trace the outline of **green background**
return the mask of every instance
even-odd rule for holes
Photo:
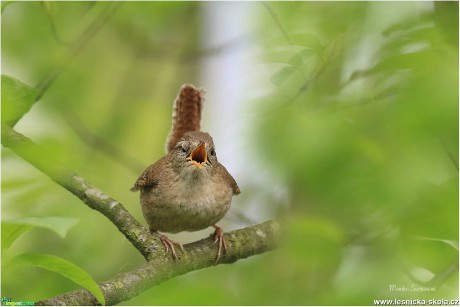
[[[164,141],[170,127],[172,102],[181,85],[188,82],[206,88],[210,96],[240,97],[233,103],[243,127],[224,140],[215,141],[226,146],[219,159],[234,175],[242,191],[222,223],[228,231],[272,218],[282,220],[281,249],[229,265],[222,265],[176,277],[122,304],[158,305],[372,305],[374,299],[458,299],[458,2],[252,2],[118,2],[2,2],[2,73],[38,89],[57,70],[58,74],[42,97],[14,127],[51,152],[49,159],[62,160],[85,179],[122,203],[144,226],[137,195],[128,191],[142,170],[164,154]],[[8,260],[24,252],[52,254],[76,264],[99,282],[141,265],[143,258],[106,218],[90,208],[3,146],[2,151],[2,231],[11,220],[33,217],[65,217],[79,220],[65,220],[69,228],[64,237],[42,227],[31,228],[7,248],[2,240],[2,295],[18,301],[35,301],[80,287],[60,275],[32,266],[8,266]],[[13,123],[15,109],[4,102],[12,95],[34,96],[34,90],[2,76],[2,123]],[[234,54],[244,58],[241,73],[224,80],[245,94],[218,92],[209,81],[226,75],[225,56]],[[215,123],[225,119],[227,112],[221,112],[218,98],[205,104],[204,126],[214,137],[233,127]],[[210,29],[224,10],[230,14],[216,29],[230,32],[239,22],[242,36],[221,45],[209,45]],[[208,236],[210,229],[194,234],[183,233],[173,237],[184,243]],[[93,36],[83,33],[106,12],[113,12]],[[425,291],[391,291],[390,287],[426,287]],[[209,75],[205,63],[212,57],[215,75]],[[74,45],[81,35],[89,39],[80,46]],[[232,145],[242,144],[232,152]]]

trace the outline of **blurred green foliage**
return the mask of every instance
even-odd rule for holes
[[[294,258],[295,250],[307,261],[318,265],[303,265],[297,261],[287,261],[284,269],[291,270],[290,280],[300,279],[304,287],[311,284],[317,287],[285,303],[292,304],[373,304],[372,299],[401,297],[405,298],[458,297],[458,3],[437,3],[430,9],[431,4],[393,2],[389,4],[379,3],[268,3],[266,21],[275,34],[265,40],[267,61],[273,62],[272,91],[258,105],[268,111],[259,121],[259,144],[267,161],[286,181],[291,196],[289,210],[285,214],[290,223],[298,224],[295,241],[289,240]],[[434,287],[436,291],[414,292],[390,292],[390,285],[410,286],[413,284]],[[333,231],[346,238],[331,249],[325,234]],[[399,21],[389,22],[398,10],[407,13]],[[314,219],[323,220],[312,233]],[[322,245],[312,244],[311,232]]]
[[[226,266],[217,266],[176,278],[148,290],[123,305],[372,305],[374,299],[413,298],[458,298],[458,2],[269,2],[253,4],[254,29],[247,29],[254,41],[242,51],[250,55],[256,50],[258,63],[253,66],[266,71],[252,90],[261,98],[245,102],[247,111],[255,114],[245,137],[254,146],[253,151],[277,182],[287,186],[282,200],[267,201],[267,211],[276,211],[283,222],[282,246],[279,250]],[[143,168],[163,155],[165,137],[169,128],[172,98],[183,83],[199,84],[200,57],[210,55],[201,49],[205,2],[144,2],[122,3],[98,2],[15,2],[2,9],[2,73],[18,79],[24,94],[30,94],[55,72],[59,73],[40,101],[17,123],[16,128],[55,154],[49,158],[62,160],[97,187],[122,202],[135,217],[143,221],[136,196],[128,190]],[[8,253],[39,252],[61,257],[78,265],[99,282],[134,267],[145,261],[105,217],[91,210],[7,149],[2,149],[2,219],[57,216],[80,219],[80,223],[70,229],[64,239],[39,227],[26,232],[9,248]],[[75,285],[59,276],[39,269],[21,267],[8,270],[2,275],[2,294],[23,301],[33,301],[75,289]],[[103,26],[76,52],[73,43],[109,9],[115,9]],[[2,77],[2,112],[8,103],[11,77]],[[390,285],[428,287],[430,291],[390,291]],[[269,196],[271,188],[267,187],[256,193]]]

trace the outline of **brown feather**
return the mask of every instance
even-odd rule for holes
[[[201,116],[205,95],[205,88],[197,88],[190,84],[184,84],[181,88],[175,100],[173,110],[172,127],[167,140],[166,146],[167,152],[171,151],[184,134],[189,131],[199,131],[200,129]]]
[[[222,179],[223,181],[228,183],[230,186],[234,195],[237,195],[241,193],[240,189],[239,189],[238,185],[233,177],[222,164],[218,163],[217,167],[221,169],[219,172],[220,173],[221,173],[223,178]]]
[[[137,180],[134,185],[130,190],[134,192],[139,190],[141,189],[145,189],[154,188],[158,183],[159,179],[162,174],[161,170],[163,164],[167,163],[168,157],[169,156],[164,156],[159,160],[155,163],[149,166],[141,175]]]

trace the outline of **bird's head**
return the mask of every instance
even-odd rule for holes
[[[213,166],[218,163],[214,143],[212,138],[208,133],[199,131],[192,131],[184,134],[182,138],[177,143],[171,152],[173,156],[173,166],[180,172],[198,172],[211,173],[214,168]]]

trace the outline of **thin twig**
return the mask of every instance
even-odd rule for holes
[[[123,150],[113,145],[101,137],[96,135],[85,126],[77,116],[67,110],[61,113],[65,118],[67,123],[80,138],[86,144],[91,147],[95,147],[106,154],[112,159],[116,162],[124,166],[131,171],[135,172],[138,176],[138,172],[146,166]]]
[[[120,5],[122,2],[115,2],[113,3],[109,3],[105,9],[85,30],[75,42],[71,45],[69,52],[65,58],[60,66],[55,69],[40,82],[36,87],[38,91],[35,101],[41,100],[41,98],[54,81],[68,66],[71,62],[78,54],[88,42],[99,30],[109,19]]]
[[[275,23],[281,32],[283,36],[289,44],[292,44],[291,40],[289,36],[285,30],[279,19],[277,15],[271,7],[267,2],[261,2],[261,3],[267,10],[272,17]]]
[[[50,25],[52,34],[57,43],[66,47],[68,47],[72,45],[71,43],[66,41],[62,39],[58,32],[53,14],[49,6],[51,2],[43,1],[41,3],[46,15],[48,18]]]

